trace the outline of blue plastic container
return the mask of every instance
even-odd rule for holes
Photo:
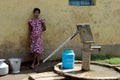
[[[67,49],[66,51],[65,49],[62,55],[62,67],[65,69],[70,69],[74,68],[74,64],[75,58],[74,50]]]

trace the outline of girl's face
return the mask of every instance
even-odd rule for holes
[[[34,13],[34,17],[39,17],[40,14],[39,11],[35,11]]]

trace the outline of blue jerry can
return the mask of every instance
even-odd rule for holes
[[[74,68],[74,64],[75,58],[74,50],[67,49],[66,51],[65,49],[62,55],[62,67],[65,69],[70,69]]]

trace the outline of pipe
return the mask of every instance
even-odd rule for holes
[[[43,60],[43,64],[45,62],[57,52],[63,47],[71,40],[78,34],[78,31],[75,32],[77,33],[75,33],[71,36],[63,43],[56,49],[46,58]]]

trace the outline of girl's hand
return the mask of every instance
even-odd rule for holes
[[[45,23],[42,23],[42,30],[43,32],[46,31],[46,27]]]

